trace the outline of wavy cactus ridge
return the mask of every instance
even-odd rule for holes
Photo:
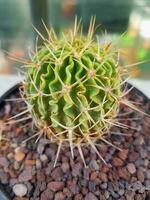
[[[28,67],[27,76],[24,85],[24,95],[31,108],[31,112],[36,125],[53,141],[57,142],[58,144],[69,143],[73,155],[73,148],[77,146],[81,155],[80,145],[89,144],[94,148],[94,143],[109,131],[118,112],[119,106],[119,101],[122,95],[121,88],[122,77],[120,72],[120,68],[117,61],[116,56],[110,45],[101,45],[93,40],[94,26],[94,20],[91,20],[87,37],[82,35],[81,32],[82,29],[75,21],[74,30],[62,35],[59,39],[53,36],[44,42],[44,46],[38,50],[32,60],[32,64]]]

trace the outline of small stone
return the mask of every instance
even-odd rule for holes
[[[125,191],[123,190],[125,189],[119,189],[118,193],[121,197],[123,195]]]
[[[67,188],[64,188],[63,191],[63,192],[65,195],[65,197],[66,195],[69,199],[72,195],[71,191]]]
[[[37,180],[41,182],[44,181],[45,181],[46,177],[44,173],[44,170],[39,170],[36,175]]]
[[[83,171],[83,175],[84,179],[89,180],[90,178],[90,169],[88,168],[84,168]]]
[[[98,200],[98,199],[93,193],[89,192],[87,195],[86,193],[85,200]]]
[[[63,189],[64,186],[64,182],[59,182],[57,181],[53,182],[55,181],[48,183],[48,186],[47,187],[51,190],[55,192]]]
[[[41,195],[41,200],[49,200],[53,199],[53,195],[54,196],[52,191],[48,189],[47,189],[43,191]]]
[[[9,165],[9,160],[8,162],[7,158],[3,157],[0,157],[0,166],[5,167],[7,168]]]
[[[128,191],[126,191],[125,194],[126,200],[133,200],[134,198],[134,192]]]
[[[59,167],[56,168],[52,171],[51,176],[54,180],[60,181],[62,179],[63,175],[62,169]]]
[[[89,168],[90,167],[92,171],[95,171],[100,169],[100,167],[96,160],[91,160],[89,164]]]
[[[124,168],[119,168],[118,170],[118,174],[120,177],[121,178],[126,179],[124,180],[129,180],[130,179],[130,175],[127,169],[125,168],[127,167],[122,167]]]
[[[14,164],[14,169],[17,170],[20,168],[20,162],[15,161]]]
[[[150,170],[147,170],[146,173],[146,178],[149,179],[150,179]]]
[[[145,181],[145,186],[147,190],[150,190],[150,179],[149,179]]]
[[[68,163],[69,162],[63,162],[61,166],[63,172],[66,173],[68,170],[69,172],[70,167]]]
[[[39,142],[37,147],[37,151],[40,155],[41,154],[44,152],[45,146]]]
[[[117,167],[119,167],[123,165],[123,161],[119,158],[118,157],[114,157],[113,160],[113,165]]]
[[[128,163],[127,166],[127,168],[130,174],[134,174],[136,171],[135,165],[132,163]]]
[[[25,153],[20,151],[17,151],[15,154],[15,159],[17,162],[21,162],[24,158],[25,157]]]
[[[129,154],[129,160],[130,162],[134,162],[140,157],[139,153],[135,152],[133,152]]]
[[[86,187],[82,187],[82,191],[81,189],[83,195],[86,195],[88,192],[88,188]]]
[[[118,156],[118,157],[124,161],[125,160],[126,160],[129,150],[125,149],[121,150],[123,151],[119,151]]]
[[[19,176],[18,178],[20,182],[24,182],[28,181],[32,179],[32,171],[29,169],[25,169]]]
[[[25,196],[27,192],[27,188],[26,185],[22,184],[15,184],[13,187],[13,192],[14,192],[16,196],[21,197]]]
[[[93,181],[97,178],[97,173],[95,171],[91,173],[90,179]]]
[[[80,193],[76,195],[75,196],[74,200],[82,200],[83,198],[82,194]]]
[[[94,193],[96,188],[95,185],[95,183],[93,181],[89,181],[88,183],[88,187],[89,191]]]
[[[25,164],[31,166],[35,165],[35,160],[25,160]]]
[[[103,182],[107,182],[108,181],[107,174],[106,174],[102,172],[100,172],[99,175],[100,180]]]
[[[7,157],[10,161],[14,156],[15,155],[11,152],[7,154]]]
[[[144,182],[145,178],[143,171],[139,169],[137,172],[137,177],[139,181]]]
[[[5,184],[9,183],[8,182],[9,177],[8,174],[1,169],[0,170],[0,183]]]
[[[100,183],[100,188],[104,190],[107,189],[107,183],[102,183],[101,185]]]
[[[48,159],[46,155],[45,154],[41,154],[43,155],[40,155],[40,158],[41,162],[47,162]]]
[[[65,196],[64,196],[63,192],[57,192],[55,195],[55,196],[54,200],[65,200]]]
[[[38,158],[35,162],[36,166],[37,171],[38,170],[42,168],[42,164],[40,160]]]
[[[74,195],[79,193],[79,186],[73,181],[69,188],[73,195]]]
[[[104,193],[105,198],[108,199],[110,196],[109,190],[108,192],[107,189]]]
[[[81,163],[78,163],[72,166],[72,175],[75,176],[80,176],[81,175],[82,167]]]
[[[15,178],[11,178],[9,181],[9,183],[11,187],[18,183],[18,180]]]

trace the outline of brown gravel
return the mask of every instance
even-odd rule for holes
[[[119,151],[112,147],[100,141],[97,147],[100,152],[108,164],[106,165],[100,160],[90,147],[83,148],[84,155],[88,168],[84,168],[84,166],[77,150],[78,149],[74,149],[75,158],[72,161],[69,147],[62,149],[55,168],[53,167],[55,156],[57,149],[57,145],[51,144],[48,139],[41,138],[37,144],[35,144],[35,139],[29,141],[25,144],[20,143],[37,132],[32,130],[31,123],[23,122],[19,124],[6,127],[5,135],[10,141],[10,143],[3,144],[0,150],[0,181],[10,195],[12,200],[95,200],[150,200],[148,196],[150,192],[150,169],[149,165],[150,161],[150,137],[149,133],[150,127],[150,118],[146,117],[138,113],[132,112],[131,114],[122,116],[121,122],[130,126],[136,127],[139,130],[124,129],[117,127],[112,127],[112,132],[128,134],[123,136],[113,134],[107,137],[107,140],[111,141],[115,145],[121,148],[123,151]],[[1,106],[0,113],[0,120],[3,120],[19,112],[20,109],[25,106],[23,102],[7,102],[5,105]],[[130,99],[142,104],[142,108],[148,113],[150,110],[150,102],[146,101],[133,90],[130,94]],[[23,197],[18,197],[14,195],[13,188],[16,184],[24,185],[27,189],[27,194]],[[129,108],[122,106],[121,113],[130,112]],[[124,120],[124,118],[133,118],[139,118],[139,120]],[[10,97],[12,98],[19,97],[18,93]]]

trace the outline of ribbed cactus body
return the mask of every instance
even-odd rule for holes
[[[27,101],[31,108],[32,115],[38,127],[42,128],[48,137],[59,143],[60,141],[65,142],[69,142],[74,145],[78,145],[80,143],[86,143],[89,141],[95,141],[108,131],[113,121],[117,114],[119,105],[119,100],[121,93],[121,80],[120,69],[114,54],[109,46],[101,46],[97,43],[92,41],[92,38],[82,36],[77,34],[73,37],[68,33],[67,35],[55,40],[54,43],[49,42],[45,42],[45,45],[37,51],[32,61],[32,64],[29,66],[25,83],[24,92]]]

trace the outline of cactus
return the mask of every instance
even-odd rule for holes
[[[28,63],[27,68],[27,74],[23,86],[23,94],[35,123],[38,128],[52,141],[58,144],[57,158],[59,153],[61,146],[66,145],[70,146],[72,157],[74,156],[73,149],[77,147],[84,162],[82,150],[82,145],[91,145],[94,150],[103,161],[105,162],[95,146],[95,142],[99,139],[103,139],[105,135],[109,132],[110,127],[114,124],[119,108],[122,95],[121,84],[122,86],[122,75],[118,60],[116,51],[112,48],[111,44],[100,45],[99,40],[95,41],[93,37],[95,20],[96,19],[92,18],[89,25],[89,29],[86,37],[82,33],[82,27],[80,22],[78,23],[75,19],[74,29],[63,34],[58,38],[53,30],[50,31],[45,27],[50,39],[46,39],[37,31],[44,41],[43,46],[38,49],[32,59],[32,62]]]

